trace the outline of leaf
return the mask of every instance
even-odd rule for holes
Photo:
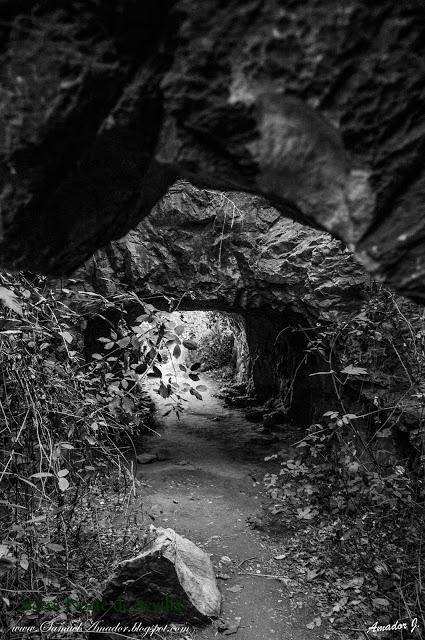
[[[58,477],[64,477],[69,474],[69,470],[65,468],[66,469],[61,469],[58,473]]]
[[[322,622],[321,617],[316,617],[309,623],[306,626],[307,629],[313,629],[316,627],[320,627]]]
[[[196,388],[198,391],[203,392],[207,391],[207,387],[204,385],[197,385]]]
[[[181,353],[181,349],[179,345],[174,346],[173,355],[177,360],[180,357]]]
[[[187,370],[186,366],[185,366],[181,364],[179,364],[179,369],[185,372],[187,371]]]
[[[238,593],[238,592],[242,591],[243,588],[244,587],[238,584],[228,588],[227,591],[234,593]]]
[[[340,371],[342,372],[340,373],[344,373],[344,374],[357,376],[358,375],[366,375],[368,374],[367,370],[361,367],[357,367],[353,365],[349,365]]]
[[[63,339],[69,344],[73,341],[73,336],[67,331],[62,331],[61,334]]]
[[[132,399],[128,397],[124,397],[122,400],[121,404],[122,408],[127,414],[132,415],[132,414],[134,410],[134,403]]]
[[[307,577],[307,581],[310,581],[317,577],[319,575],[319,571],[318,571],[314,569],[313,570],[309,570],[308,569],[306,579]]]
[[[25,555],[23,555],[20,560],[19,564],[23,570],[27,570],[29,566],[29,561],[27,556]]]
[[[312,519],[317,515],[317,511],[316,510],[312,510],[312,506],[308,506],[304,508],[298,508],[297,511],[297,518],[299,519],[303,519],[308,520]]]
[[[392,436],[391,435],[391,429],[387,428],[381,430],[376,433],[376,437],[383,438]]]
[[[354,461],[348,465],[348,471],[352,474],[356,474],[358,471],[359,467],[359,463],[358,463]]]
[[[97,353],[93,353],[91,357],[96,360],[103,360],[103,356],[102,355]]]
[[[344,584],[341,585],[343,589],[356,588],[357,588],[361,587],[364,583],[364,577],[362,576],[357,576],[359,577],[355,577],[348,582]]]
[[[196,391],[197,390],[191,387],[190,390],[190,394],[195,396],[198,400],[202,400],[203,399],[201,394]]]
[[[147,374],[149,378],[150,377],[160,378],[162,377],[162,373],[159,368],[154,365],[152,368],[152,370]]]
[[[168,398],[170,394],[169,391],[165,385],[161,382],[158,392],[160,396],[166,399]]]
[[[345,541],[349,539],[357,531],[356,527],[353,527],[343,534],[340,539],[341,541]]]
[[[180,336],[184,331],[185,330],[185,326],[183,325],[178,325],[174,330],[176,334]]]
[[[148,367],[146,363],[140,363],[142,364],[138,364],[135,369],[135,372],[140,375],[146,372]]]
[[[23,315],[22,306],[19,302],[16,294],[12,291],[4,287],[0,286],[0,299],[4,305],[16,313],[21,316]]]
[[[59,489],[63,492],[67,490],[69,486],[69,483],[67,479],[63,477],[60,477],[58,481]]]
[[[189,378],[194,381],[199,381],[200,378],[199,377],[197,374],[189,374]]]
[[[278,560],[282,560],[286,558],[286,554],[281,554],[273,557],[275,558],[273,559]]]
[[[190,366],[191,371],[195,371],[199,369],[201,367],[201,363],[197,362],[193,364],[192,364],[191,368]]]
[[[45,547],[55,552],[60,552],[65,550],[63,546],[59,544],[53,543],[48,543],[44,545],[46,546]]]
[[[390,606],[390,602],[385,598],[378,598],[380,597],[372,599],[372,603],[373,607],[377,609],[386,608]]]
[[[39,472],[34,474],[33,474],[29,477],[34,478],[41,478],[54,477],[54,475],[53,473],[45,472]]]
[[[348,597],[344,596],[333,606],[332,611],[333,612],[337,613],[338,612],[346,605],[348,601]]]
[[[190,340],[183,340],[183,346],[187,348],[189,350],[195,350],[199,347],[198,346],[194,341]]]

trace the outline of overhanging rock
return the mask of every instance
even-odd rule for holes
[[[154,304],[168,308],[167,299],[179,300],[179,309],[191,310],[206,309],[245,313],[273,311],[285,313],[290,321],[291,314],[312,322],[329,315],[357,309],[364,297],[367,278],[343,243],[334,239],[328,234],[309,228],[285,218],[264,199],[241,193],[224,194],[207,190],[200,190],[179,181],[154,208],[149,216],[123,238],[110,244],[73,275],[78,283],[66,285],[78,290],[86,288],[109,297],[130,290]]]
[[[425,300],[425,174],[422,161],[425,146],[423,0],[368,2],[361,0],[290,0],[282,5],[281,0],[203,0],[101,1],[82,4],[75,0],[32,4],[8,0],[1,3],[0,100],[0,266],[10,269],[29,269],[51,274],[69,273],[110,240],[120,237],[144,218],[179,175],[199,186],[259,193],[275,204],[280,214],[325,230],[346,242],[367,270],[411,298]]]

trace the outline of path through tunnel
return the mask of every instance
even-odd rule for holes
[[[278,469],[278,463],[268,461],[268,457],[290,448],[288,444],[296,441],[297,428],[287,424],[279,435],[269,432],[256,420],[247,419],[250,401],[258,404],[277,388],[287,388],[283,382],[279,383],[271,373],[289,366],[299,368],[297,357],[304,354],[290,350],[288,345],[297,343],[283,339],[292,330],[282,331],[281,325],[240,314],[211,311],[189,310],[167,314],[168,326],[182,337],[180,344],[165,345],[161,352],[162,378],[147,378],[147,389],[155,404],[155,429],[144,438],[134,463],[135,474],[142,487],[142,501],[148,523],[171,528],[193,541],[208,553],[215,567],[223,596],[222,617],[230,629],[241,627],[244,640],[268,640],[272,637],[289,637],[293,640],[305,640],[304,630],[315,609],[308,595],[294,617],[290,603],[279,581],[267,578],[278,571],[276,558],[280,557],[282,540],[264,534],[253,525],[262,501],[261,480],[265,474]],[[189,374],[192,388],[199,391],[199,396],[186,391],[183,412],[172,411],[172,400],[160,394],[161,384],[177,381],[180,394]],[[215,626],[193,629],[190,637],[197,640],[211,640],[217,637]],[[265,343],[270,371],[264,365]],[[318,640],[324,636],[318,631],[313,637]],[[256,392],[254,385],[255,379],[261,383]],[[305,345],[299,339],[298,350]],[[226,395],[226,389],[232,389],[231,395]]]
[[[325,378],[309,375],[320,368],[317,355],[309,354],[308,344],[312,329],[306,322],[306,318],[290,311],[282,312],[271,308],[247,310],[240,309],[229,311],[193,308],[170,312],[164,311],[164,301],[156,302],[159,316],[155,316],[155,323],[165,320],[168,330],[184,333],[177,345],[171,340],[165,341],[159,355],[160,365],[164,380],[177,384],[179,389],[186,393],[189,389],[188,382],[196,389],[197,376],[201,373],[213,378],[222,387],[226,387],[230,403],[246,410],[261,421],[263,415],[273,413],[274,423],[283,425],[290,423],[300,427],[307,427],[322,411],[332,390],[327,387]],[[85,332],[86,356],[90,356],[99,349],[99,339],[113,331],[121,332],[123,326],[129,327],[140,313],[140,308],[129,305],[124,311],[110,309],[89,318]],[[149,322],[143,322],[144,330],[147,334],[151,329]]]

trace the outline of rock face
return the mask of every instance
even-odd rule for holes
[[[283,4],[278,0],[203,0],[173,0],[66,1],[35,3],[7,0],[0,2],[1,53],[0,197],[1,211],[0,264],[4,267],[37,270],[47,273],[67,273],[84,262],[95,249],[120,236],[145,216],[179,175],[197,185],[262,194],[275,204],[279,214],[329,231],[349,245],[366,269],[414,299],[425,299],[424,171],[421,160],[425,146],[423,0],[368,2],[361,0],[289,0]]]
[[[111,626],[118,621],[130,626],[141,622],[145,625],[153,623],[197,623],[204,622],[219,615],[221,604],[221,595],[216,585],[215,576],[209,556],[190,541],[172,530],[151,527],[149,543],[141,554],[133,558],[121,562],[113,574],[108,580],[102,595],[102,610],[98,616],[103,626]]]
[[[284,218],[264,200],[240,193],[226,195],[211,191],[199,190],[181,182],[176,184],[152,211],[150,215],[122,239],[107,246],[105,250],[97,253],[74,277],[101,293],[108,295],[129,289],[161,306],[167,298],[180,300],[179,309],[208,309],[232,312],[253,313],[268,309],[315,320],[330,313],[353,309],[362,298],[366,279],[361,269],[341,242],[333,240],[330,236]]]

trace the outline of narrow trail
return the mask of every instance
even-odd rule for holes
[[[266,576],[283,575],[275,556],[285,552],[285,539],[278,539],[250,527],[248,519],[254,517],[261,504],[261,480],[271,467],[263,459],[274,450],[270,438],[261,433],[258,425],[248,422],[241,411],[225,407],[222,400],[216,397],[219,385],[210,378],[203,377],[201,383],[208,387],[202,402],[188,395],[187,409],[179,422],[173,413],[166,417],[161,416],[167,409],[158,394],[153,395],[157,408],[160,437],[152,436],[143,452],[159,452],[159,460],[149,464],[139,464],[136,471],[137,477],[145,483],[143,494],[144,507],[156,526],[170,527],[193,541],[210,554],[218,578],[218,584],[223,596],[222,618],[228,621],[241,617],[239,629],[232,637],[238,640],[299,640],[326,638],[325,629],[308,630],[305,625],[319,612],[309,605],[308,592],[302,606],[293,600],[284,581]],[[222,636],[215,623],[194,631],[192,638],[206,640]]]

